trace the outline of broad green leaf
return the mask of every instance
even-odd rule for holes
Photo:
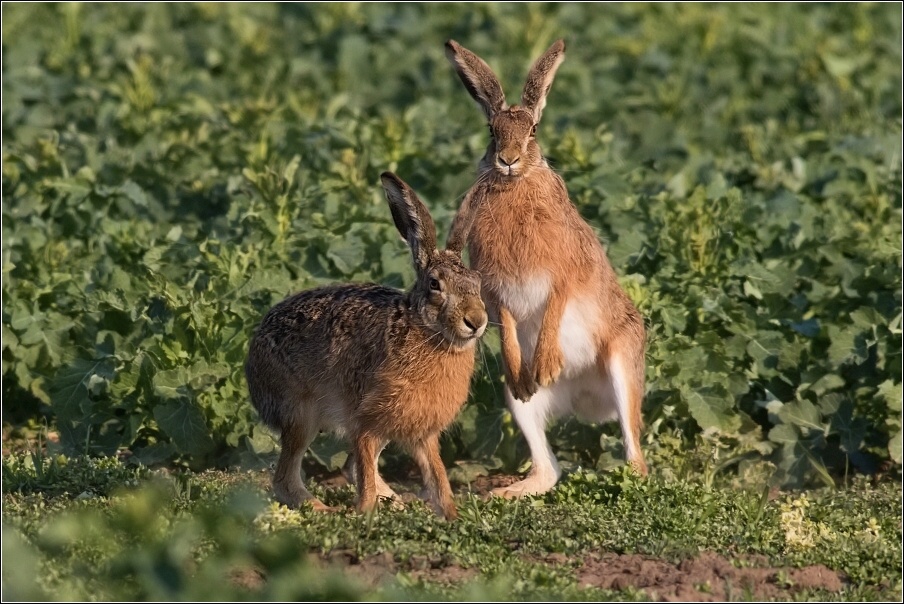
[[[808,349],[808,343],[799,339],[795,339],[785,343],[780,350],[778,368],[786,370],[796,370],[801,364],[803,355]]]
[[[904,463],[904,454],[902,454],[902,431],[900,428],[889,442],[888,448],[891,459],[898,464]]]
[[[465,407],[459,415],[456,421],[461,426],[461,437],[471,457],[477,459],[492,456],[503,439],[503,418],[506,411],[502,407],[484,408],[475,404],[471,404]]]
[[[823,418],[829,418],[838,411],[839,408],[849,400],[847,396],[841,393],[828,393],[820,396],[818,400],[818,408]]]
[[[882,325],[886,325],[888,322],[886,318],[874,308],[866,307],[862,307],[851,313],[850,317],[854,325],[862,330],[867,330]]]
[[[171,439],[180,452],[196,455],[202,455],[208,451],[212,445],[209,430],[201,412],[191,400],[182,399],[176,401],[164,403],[154,407],[153,415],[161,429]]]
[[[801,437],[793,425],[785,424],[780,424],[773,427],[769,432],[768,436],[770,441],[774,442],[781,445],[795,445]]]
[[[854,404],[848,400],[843,402],[830,417],[832,431],[840,436],[841,449],[849,455],[853,454],[859,451],[864,443],[864,438],[866,434],[867,424],[863,418],[854,417]]]
[[[83,199],[89,195],[91,191],[91,184],[85,180],[80,178],[58,178],[46,180],[44,184],[48,187],[67,194],[71,196],[74,200],[79,200]]]
[[[857,364],[861,363],[866,360],[868,354],[867,349],[866,340],[862,334],[858,329],[850,327],[840,328],[833,326],[829,326],[828,331],[831,342],[828,352],[829,360],[835,365],[839,365],[850,362]]]
[[[154,466],[170,459],[179,452],[176,446],[168,442],[159,442],[145,447],[141,447],[134,451],[136,457],[144,466]]]
[[[252,436],[248,437],[248,443],[254,452],[259,454],[272,452],[276,447],[276,443],[279,441],[269,431],[261,427],[255,427],[252,432]]]
[[[121,192],[137,206],[140,207],[147,207],[148,203],[148,199],[144,190],[136,183],[130,180],[121,186]]]
[[[671,334],[683,332],[686,328],[687,322],[687,310],[679,307],[671,306],[663,306],[660,310],[660,314],[662,325],[665,329],[667,334]]]
[[[802,428],[819,431],[824,430],[824,427],[818,408],[807,400],[797,400],[785,404],[779,413],[779,416],[783,422],[790,423]]]
[[[779,357],[786,343],[784,338],[781,333],[774,331],[760,331],[749,338],[746,349],[748,355],[756,361],[756,370],[764,376],[773,375],[778,365]]]
[[[108,359],[93,360],[78,358],[71,363],[57,372],[48,382],[51,404],[58,418],[63,421],[78,421],[91,414],[94,406],[91,396],[90,386],[95,379],[106,380],[112,379],[114,374],[114,368],[112,360]]]
[[[752,297],[758,300],[762,300],[763,296],[761,291],[748,279],[744,281],[743,289],[745,295]]]
[[[154,374],[153,381],[155,393],[165,399],[180,398],[185,398],[189,396],[189,381],[190,377],[188,368],[184,367],[178,367],[173,369],[158,372]]]
[[[737,430],[741,423],[740,418],[734,408],[734,400],[722,386],[705,386],[686,391],[684,396],[691,414],[702,429],[717,428],[726,432],[731,432]]]
[[[902,409],[902,383],[895,383],[891,380],[885,380],[879,387],[878,394],[886,403],[890,411],[895,411],[900,412]]]
[[[316,438],[309,449],[314,458],[322,465],[332,472],[343,467],[348,458],[349,444],[333,434],[324,433]]]
[[[854,57],[839,56],[834,54],[826,53],[820,56],[828,72],[837,78],[843,78],[852,74],[858,67],[860,61]]]
[[[185,376],[187,377],[191,386],[195,388],[202,388],[228,376],[234,367],[222,362],[209,362],[202,359],[187,368]]]
[[[348,234],[345,238],[334,238],[326,255],[334,262],[338,270],[344,275],[351,275],[363,264],[366,250],[364,243],[360,238],[352,234]]]
[[[840,388],[844,386],[845,380],[840,376],[836,374],[826,374],[813,383],[807,388],[820,396],[826,392]]]

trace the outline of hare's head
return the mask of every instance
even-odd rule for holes
[[[488,319],[481,297],[479,273],[463,266],[462,251],[467,234],[467,228],[459,229],[457,235],[450,237],[445,250],[437,250],[435,225],[427,209],[410,187],[393,173],[383,172],[381,179],[396,227],[411,249],[417,276],[416,281],[410,292],[412,306],[428,328],[440,333],[452,345],[460,348],[469,347],[484,333]]]
[[[446,54],[468,91],[483,111],[487,119],[491,138],[487,151],[482,163],[482,169],[505,179],[511,179],[528,176],[531,170],[539,166],[547,166],[534,136],[556,71],[564,58],[565,45],[563,40],[558,40],[535,62],[529,73],[521,96],[521,105],[507,105],[502,89],[497,77],[482,59],[453,40],[446,42]]]

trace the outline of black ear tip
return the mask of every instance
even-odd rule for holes
[[[384,187],[392,186],[399,189],[403,188],[403,183],[399,177],[391,172],[387,171],[380,174],[381,181]]]
[[[560,38],[553,42],[547,51],[549,53],[564,54],[566,47],[565,40]]]
[[[458,43],[450,39],[445,44],[445,51],[444,53],[449,60],[454,62],[460,53],[461,47]]]

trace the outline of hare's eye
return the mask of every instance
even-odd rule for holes
[[[429,284],[431,290],[434,291],[441,291],[441,287],[439,282],[436,278],[431,278]]]
[[[530,132],[530,136],[535,136],[537,127],[535,123],[532,127]]]

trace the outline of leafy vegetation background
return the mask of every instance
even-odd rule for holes
[[[901,150],[901,8],[895,4],[770,5],[416,4],[3,4],[2,110],[3,420],[47,419],[69,454],[110,454],[127,447],[144,464],[179,462],[196,467],[255,462],[273,451],[274,439],[259,424],[248,400],[242,371],[249,335],[268,308],[291,292],[333,281],[374,281],[405,287],[413,279],[408,252],[395,233],[377,180],[381,170],[394,170],[420,193],[445,232],[486,143],[485,126],[443,55],[443,41],[454,38],[489,61],[514,103],[531,61],[559,36],[569,44],[537,136],[583,215],[597,230],[649,329],[645,446],[653,464],[685,449],[705,448],[721,467],[767,472],[775,483],[797,486],[901,462]],[[448,464],[515,470],[527,452],[501,400],[497,337],[486,337],[470,403],[443,443]],[[622,461],[618,429],[567,422],[553,432],[554,447],[570,463],[606,470]],[[319,462],[333,468],[345,459],[333,442],[323,439],[315,450]]]

